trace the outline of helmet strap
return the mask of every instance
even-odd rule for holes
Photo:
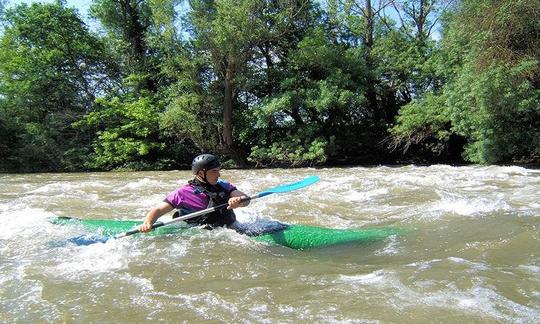
[[[203,170],[204,174],[203,172],[204,175],[204,179],[203,177],[204,182],[208,184],[207,175],[207,170],[205,169]]]
[[[207,176],[207,171],[208,170],[204,169],[197,172],[196,177],[200,179],[201,180],[202,180],[206,183],[208,183]],[[199,173],[200,172],[202,171],[203,173],[203,177],[200,176]]]

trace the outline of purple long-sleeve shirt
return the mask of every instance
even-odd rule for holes
[[[195,186],[190,184],[187,184],[169,193],[166,197],[164,201],[168,203],[175,208],[179,209],[183,209],[191,211],[195,211],[202,210],[208,208],[210,200],[207,195],[198,191]],[[221,186],[229,193],[237,189],[235,186],[225,181],[220,179],[217,184]]]

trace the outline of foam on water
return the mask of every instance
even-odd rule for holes
[[[488,198],[471,198],[461,197],[454,195],[450,195],[442,192],[440,201],[434,203],[430,209],[431,215],[435,215],[439,216],[456,214],[462,216],[489,216],[489,214],[494,212],[511,210],[511,207],[501,198],[490,199]]]
[[[540,266],[536,265],[520,265],[519,268],[524,270],[530,273],[536,275],[540,280]]]
[[[94,273],[101,272],[107,272],[127,269],[129,260],[134,257],[141,254],[136,250],[132,249],[131,243],[118,240],[109,240],[105,243],[99,243],[86,246],[70,246],[63,250],[64,254],[63,262],[56,265],[50,269],[50,273],[64,277],[77,277],[83,272],[90,272]],[[72,256],[69,259],[64,257],[68,255]]]
[[[389,190],[385,188],[378,188],[380,189],[375,189],[367,191],[350,190],[343,193],[342,197],[347,201],[362,202],[369,201],[378,197],[381,197],[387,194],[388,194]]]
[[[351,289],[359,294],[372,295],[378,291],[384,294],[384,302],[391,306],[402,307],[413,309],[421,309],[427,307],[452,310],[481,316],[486,319],[504,321],[535,322],[540,316],[540,310],[517,303],[503,296],[499,292],[480,284],[475,284],[469,289],[458,288],[455,284],[451,283],[442,288],[433,289],[433,282],[422,283],[418,281],[414,288],[407,285],[401,280],[395,271],[378,270],[371,273],[353,276],[340,275],[332,282],[338,285],[345,285],[344,290]],[[424,288],[424,293],[418,288]],[[435,260],[431,262],[439,262]]]
[[[448,260],[455,263],[460,264],[465,264],[467,265],[475,268],[484,270],[488,268],[485,265],[485,264],[477,262],[473,262],[459,257],[448,257]]]
[[[139,180],[125,184],[126,185],[116,188],[115,187],[115,191],[121,192],[140,189],[149,187],[158,186],[162,185],[162,182],[148,178],[144,178]]]
[[[340,283],[351,283],[365,285],[372,285],[382,283],[385,279],[385,272],[381,270],[372,273],[361,275],[349,276],[345,275],[341,275],[333,282]]]
[[[472,314],[481,314],[489,318],[500,321],[514,321],[535,322],[540,316],[540,310],[522,305],[504,297],[495,290],[481,286],[476,285],[471,288],[466,290],[462,290],[451,285],[448,289],[422,297],[422,301],[427,305],[439,307],[443,307],[460,311],[469,312]]]
[[[47,218],[55,215],[38,208],[30,208],[26,207],[26,208],[17,209],[7,208],[7,210],[0,212],[0,220],[2,220],[3,226],[2,230],[0,232],[0,239],[7,240],[13,240],[17,238],[22,240],[24,239],[48,234],[51,227],[49,221],[48,223]]]

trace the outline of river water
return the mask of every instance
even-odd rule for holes
[[[300,180],[309,175],[321,176],[321,181],[301,190],[264,197],[237,211],[237,218],[244,222],[271,220],[336,228],[398,227],[408,229],[408,234],[369,244],[351,244],[308,250],[297,250],[260,243],[227,229],[190,231],[160,236],[139,235],[86,246],[67,243],[66,239],[81,234],[81,228],[55,225],[47,221],[54,215],[106,219],[138,219],[173,190],[191,177],[188,171],[54,174],[0,174],[0,323],[64,322],[69,323],[209,322],[214,323],[392,322],[409,323],[424,322],[527,323],[540,322],[540,170],[517,167],[455,167],[438,165],[426,167],[412,166],[394,167],[269,170],[222,170],[222,176],[250,195],[278,185]]]

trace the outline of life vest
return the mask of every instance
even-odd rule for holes
[[[189,185],[194,189],[193,194],[198,195],[202,193],[208,197],[209,202],[207,208],[227,203],[230,197],[231,192],[225,188],[218,182],[215,186],[202,182],[197,179],[189,180]],[[211,227],[228,226],[235,222],[236,218],[234,212],[225,208],[213,212],[186,220],[187,223],[192,224],[201,225],[205,224]],[[173,216],[173,218],[189,214],[196,211],[180,207],[177,210]]]

